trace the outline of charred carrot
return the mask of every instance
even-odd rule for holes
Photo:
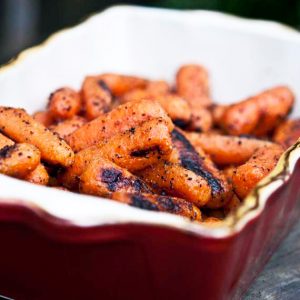
[[[174,197],[157,195],[153,194],[137,193],[124,193],[116,192],[111,195],[111,199],[124,203],[128,204],[132,206],[148,210],[166,212],[183,216],[190,218],[192,220],[201,221],[201,213],[199,209],[191,203],[183,199]]]

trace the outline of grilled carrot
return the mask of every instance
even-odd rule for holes
[[[41,185],[47,185],[49,180],[49,176],[47,171],[43,164],[39,163],[36,168],[26,176],[25,175],[24,180],[29,181],[29,182]]]
[[[211,198],[211,189],[209,185],[206,180],[197,174],[179,164],[163,161],[156,164],[138,172],[138,175],[149,185],[155,190],[160,193],[169,195],[185,199],[200,207],[204,206]]]
[[[275,167],[280,156],[283,152],[283,148],[279,145],[274,144],[272,145],[263,147],[254,152],[251,158],[244,164],[238,167],[233,173],[232,179],[234,190],[239,198],[242,199],[246,197],[259,181],[271,172],[274,167]]]
[[[170,86],[166,81],[162,80],[155,80],[153,81],[148,81],[146,88],[146,90],[150,91],[152,94],[157,95],[161,95],[168,94],[171,90]]]
[[[226,203],[224,207],[224,211],[226,215],[237,210],[241,203],[241,202],[237,195],[235,194],[233,194],[232,198]]]
[[[55,120],[54,120],[49,111],[39,111],[33,114],[33,118],[38,122],[45,126],[46,127],[48,127],[53,124]]]
[[[200,104],[205,107],[211,104],[211,100],[209,96],[209,84],[208,73],[206,69],[202,66],[198,65],[183,65],[178,71],[176,77],[176,85],[177,93],[184,98],[190,103],[193,109],[194,104],[198,106]]]
[[[147,193],[151,193],[151,189],[140,179],[130,173],[126,170],[103,158],[99,158],[92,161],[80,177],[79,189],[82,193],[106,197],[115,192],[120,192],[139,193],[143,192]]]
[[[37,147],[41,152],[42,158],[52,164],[59,164],[63,166],[68,166],[72,164],[74,158],[74,154],[70,147],[62,140],[60,138],[30,116],[23,110],[7,107],[0,107],[0,129],[8,136],[17,142],[24,142],[29,143]]]
[[[15,144],[14,141],[13,141],[7,137],[0,133],[0,149],[1,149],[6,146],[11,146]]]
[[[216,168],[208,156],[204,152],[199,146],[196,150],[190,142],[183,132],[178,129],[174,129],[172,132],[172,136],[173,146],[177,155],[170,156],[173,162],[177,162],[186,169],[192,171],[196,174],[204,179],[209,186],[211,190],[211,197],[206,206],[210,208],[217,208],[221,207],[230,199],[232,194],[231,187],[224,174]]]
[[[76,152],[93,145],[118,133],[123,132],[144,122],[156,118],[161,118],[166,121],[170,130],[172,130],[173,126],[172,122],[163,109],[158,103],[151,100],[140,100],[138,101],[133,101],[129,103],[121,105],[109,112],[84,125],[80,128],[68,136],[66,139],[71,147]]]
[[[100,116],[104,113],[108,111],[112,101],[112,96],[111,91],[103,79],[99,76],[89,76],[84,79],[81,91],[83,102],[83,106],[85,113],[85,115],[88,120],[92,120]]]
[[[79,116],[75,116],[70,119],[68,119],[58,123],[58,124],[50,126],[49,129],[54,132],[58,134],[60,137],[64,139],[69,135],[82,126],[87,122],[85,118]]]
[[[172,144],[169,130],[167,125],[163,119],[154,119],[144,123],[137,127],[133,127],[127,131],[114,136],[102,145],[99,145],[99,151],[102,156],[110,160],[119,166],[127,169],[131,172],[134,172],[156,163],[160,160],[169,158],[172,148]]]
[[[24,143],[8,145],[0,149],[0,173],[18,178],[22,178],[27,175],[36,168],[40,161],[40,151],[34,146],[30,144]]]
[[[72,89],[67,87],[64,87],[57,90],[50,95],[48,107],[50,115],[55,119],[67,119],[71,118],[79,112],[81,108],[81,101],[80,96],[76,91]]]
[[[199,209],[194,205],[186,200],[174,197],[157,195],[153,194],[137,193],[131,193],[133,194],[116,192],[111,195],[111,199],[124,203],[128,204],[132,206],[148,210],[166,212],[183,216],[190,218],[192,220],[201,221],[201,213]]]
[[[144,123],[139,126],[131,128],[123,133],[116,134],[109,139],[103,141],[95,145],[80,151],[75,155],[74,163],[61,175],[60,180],[64,185],[75,190],[78,183],[78,178],[89,164],[93,160],[99,157],[107,158],[119,166],[127,169],[132,172],[142,169],[159,161],[159,160],[168,158],[172,150],[172,145],[168,127],[166,123],[160,119],[154,119]]]
[[[149,99],[156,100],[162,107],[173,121],[177,125],[181,127],[187,127],[190,122],[192,113],[190,107],[186,101],[181,97],[174,94],[169,93],[159,94],[155,94],[146,90],[134,90],[124,95],[123,99],[123,103],[135,100]]]
[[[300,119],[296,119],[292,120],[287,120],[282,123],[277,127],[273,136],[273,140],[278,143],[280,144],[286,149],[295,144],[300,137]]]
[[[294,96],[290,89],[282,86],[267,90],[260,94],[235,104],[228,106],[220,119],[220,124],[230,135],[252,134],[258,136],[262,136],[268,133],[276,127],[285,116],[289,113],[294,102]]]
[[[213,124],[213,121],[211,113],[207,108],[198,106],[197,107],[193,106],[192,107],[192,111],[191,120],[189,125],[186,129],[190,131],[202,132],[206,132],[210,130]]]
[[[140,88],[144,88],[148,85],[148,81],[142,78],[133,76],[123,75],[110,73],[106,73],[98,76],[99,78],[100,79],[104,81],[113,95],[119,97],[132,90]]]
[[[256,150],[260,148],[269,145],[273,144],[270,142],[253,138],[240,137],[220,135],[221,134],[207,133],[200,134],[196,133],[186,133],[188,138],[194,146],[196,145],[202,148],[205,153],[209,154],[210,158],[216,163],[220,165],[227,165],[234,164],[236,165],[244,163],[251,157]]]

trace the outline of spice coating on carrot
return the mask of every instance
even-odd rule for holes
[[[30,144],[24,143],[16,144],[6,146],[0,149],[0,173],[11,176],[19,178],[23,178],[36,168],[40,161],[40,156],[41,158],[40,152],[36,147]]]
[[[63,166],[70,166],[73,162],[74,154],[70,147],[60,138],[30,116],[23,110],[7,107],[0,107],[0,128],[4,133],[15,141],[29,143],[37,147],[41,151],[41,155],[43,159],[53,164],[59,164]]]
[[[79,191],[87,194],[101,196],[105,197],[110,195],[114,192],[119,192],[140,193],[142,192],[151,193],[151,189],[139,178],[133,175],[126,170],[103,158],[98,158],[97,160],[93,160],[86,169],[80,177]]]
[[[247,196],[257,183],[263,178],[271,172],[276,165],[280,157],[283,152],[283,148],[279,145],[273,144],[275,145],[268,146],[258,149],[246,163],[238,167],[233,173],[232,179],[234,191],[235,191],[238,197],[242,199]]]
[[[76,91],[72,89],[67,87],[63,87],[63,88],[57,90],[50,95],[48,107],[50,115],[55,119],[67,119],[71,118],[79,112],[81,108],[81,101],[80,96]]]
[[[273,140],[278,143],[280,144],[286,149],[295,144],[300,137],[300,119],[296,119],[292,120],[287,120],[280,124],[276,129],[273,136]]]
[[[233,135],[252,134],[259,136],[266,134],[276,127],[285,116],[289,113],[294,102],[294,96],[291,90],[287,87],[282,86],[270,89],[236,104],[231,105],[226,108],[220,120],[220,124],[228,133]]]
[[[151,100],[140,100],[136,101],[133,101],[119,106],[107,113],[87,123],[67,137],[66,140],[75,152],[76,152],[93,145],[118,133],[123,132],[144,122],[156,118],[160,118],[166,121],[171,130],[174,126],[171,121],[171,120],[163,109],[158,103]]]

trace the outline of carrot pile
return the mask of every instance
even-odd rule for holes
[[[220,222],[230,213],[236,209],[261,179],[271,172],[283,152],[297,141],[300,134],[300,119],[286,120],[294,104],[294,95],[288,87],[282,86],[272,88],[259,94],[230,105],[219,105],[213,102],[210,92],[208,71],[201,65],[184,65],[178,70],[174,86],[162,80],[155,81],[137,77],[117,74],[103,74],[95,76],[86,76],[79,92],[69,87],[63,87],[50,94],[47,109],[31,116],[22,109],[0,106],[0,173],[22,179],[34,183],[91,195],[109,198],[133,206],[149,210],[169,212],[187,217],[193,220],[210,223]]]

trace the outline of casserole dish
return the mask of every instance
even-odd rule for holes
[[[33,185],[16,179],[0,175],[0,238],[1,244],[0,267],[0,293],[16,299],[192,299],[239,299],[266,262],[300,214],[300,189],[298,185],[300,174],[300,144],[297,143],[284,153],[273,172],[261,182],[245,200],[242,206],[221,225],[212,227],[196,224],[184,218],[163,213],[144,211],[107,200]],[[259,21],[250,21],[206,11],[177,11],[120,6],[112,8],[92,17],[80,25],[56,34],[42,45],[23,52],[18,58],[0,69],[0,104],[26,108],[30,113],[43,107],[50,91],[64,84],[77,88],[86,74],[113,72],[133,74],[149,77],[170,79],[178,66],[188,62],[203,63],[211,71],[213,96],[218,103],[229,103],[271,86],[279,84],[287,84],[299,95],[300,62],[299,58],[300,36],[297,32],[274,23]],[[299,100],[292,113],[299,117]]]

